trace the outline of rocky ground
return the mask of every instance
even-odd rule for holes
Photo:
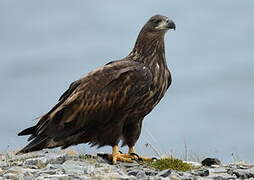
[[[136,162],[132,163],[119,163],[115,165],[110,165],[107,161],[102,158],[97,156],[83,155],[77,153],[73,151],[67,151],[53,152],[42,151],[38,152],[15,156],[15,153],[0,154],[0,179],[16,179],[35,180],[51,179],[57,180],[88,179],[146,179],[157,180],[172,179],[176,180],[181,179],[212,179],[216,180],[237,179],[254,179],[254,166],[241,163],[237,163],[225,165],[217,165],[213,167],[206,167],[194,162],[195,166],[201,166],[198,169],[185,172],[176,171],[168,169],[161,171],[151,168],[146,165],[142,165]]]

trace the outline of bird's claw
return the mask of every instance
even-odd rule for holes
[[[139,161],[153,161],[158,159],[154,157],[153,158],[149,158],[140,156],[139,155],[135,153],[125,154],[121,152],[118,153],[114,154],[96,154],[99,156],[103,158],[103,159],[107,159],[113,163],[111,164],[116,164],[117,161],[126,162],[132,163],[134,161],[132,160]]]
[[[133,161],[133,160],[129,154],[117,153],[115,154],[108,154],[108,159],[113,163],[111,164],[116,164],[117,161],[132,163]]]

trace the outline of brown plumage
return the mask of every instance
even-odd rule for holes
[[[100,147],[105,145],[116,146],[122,139],[123,145],[127,145],[131,148],[133,148],[140,135],[143,118],[151,111],[164,95],[171,83],[171,76],[165,60],[164,35],[168,29],[175,29],[175,25],[173,21],[164,16],[156,15],[149,19],[140,32],[134,47],[128,56],[120,60],[110,62],[102,67],[89,73],[84,77],[72,83],[67,91],[60,97],[59,101],[50,111],[40,118],[38,123],[35,126],[25,129],[17,135],[30,135],[29,140],[33,140],[18,153],[25,153],[46,148],[62,147],[63,148],[82,143],[89,143]]]

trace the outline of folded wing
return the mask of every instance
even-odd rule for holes
[[[71,145],[80,143],[79,134],[85,131],[90,127],[94,127],[98,125],[110,123],[110,122],[116,114],[123,114],[140,102],[149,91],[152,80],[152,76],[150,70],[141,63],[127,60],[122,60],[109,63],[101,68],[91,72],[86,76],[72,83],[67,91],[63,93],[58,102],[48,113],[41,117],[38,123],[35,126],[25,129],[17,135],[31,135],[29,140],[33,140],[18,153],[24,153],[39,150],[45,148],[51,148],[60,146],[67,147]]]

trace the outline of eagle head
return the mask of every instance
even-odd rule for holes
[[[176,27],[174,21],[165,16],[159,15],[155,15],[151,17],[147,22],[144,27],[145,30],[149,32],[152,32],[157,33],[161,32],[165,33],[166,31],[170,29],[174,29],[174,31]]]

